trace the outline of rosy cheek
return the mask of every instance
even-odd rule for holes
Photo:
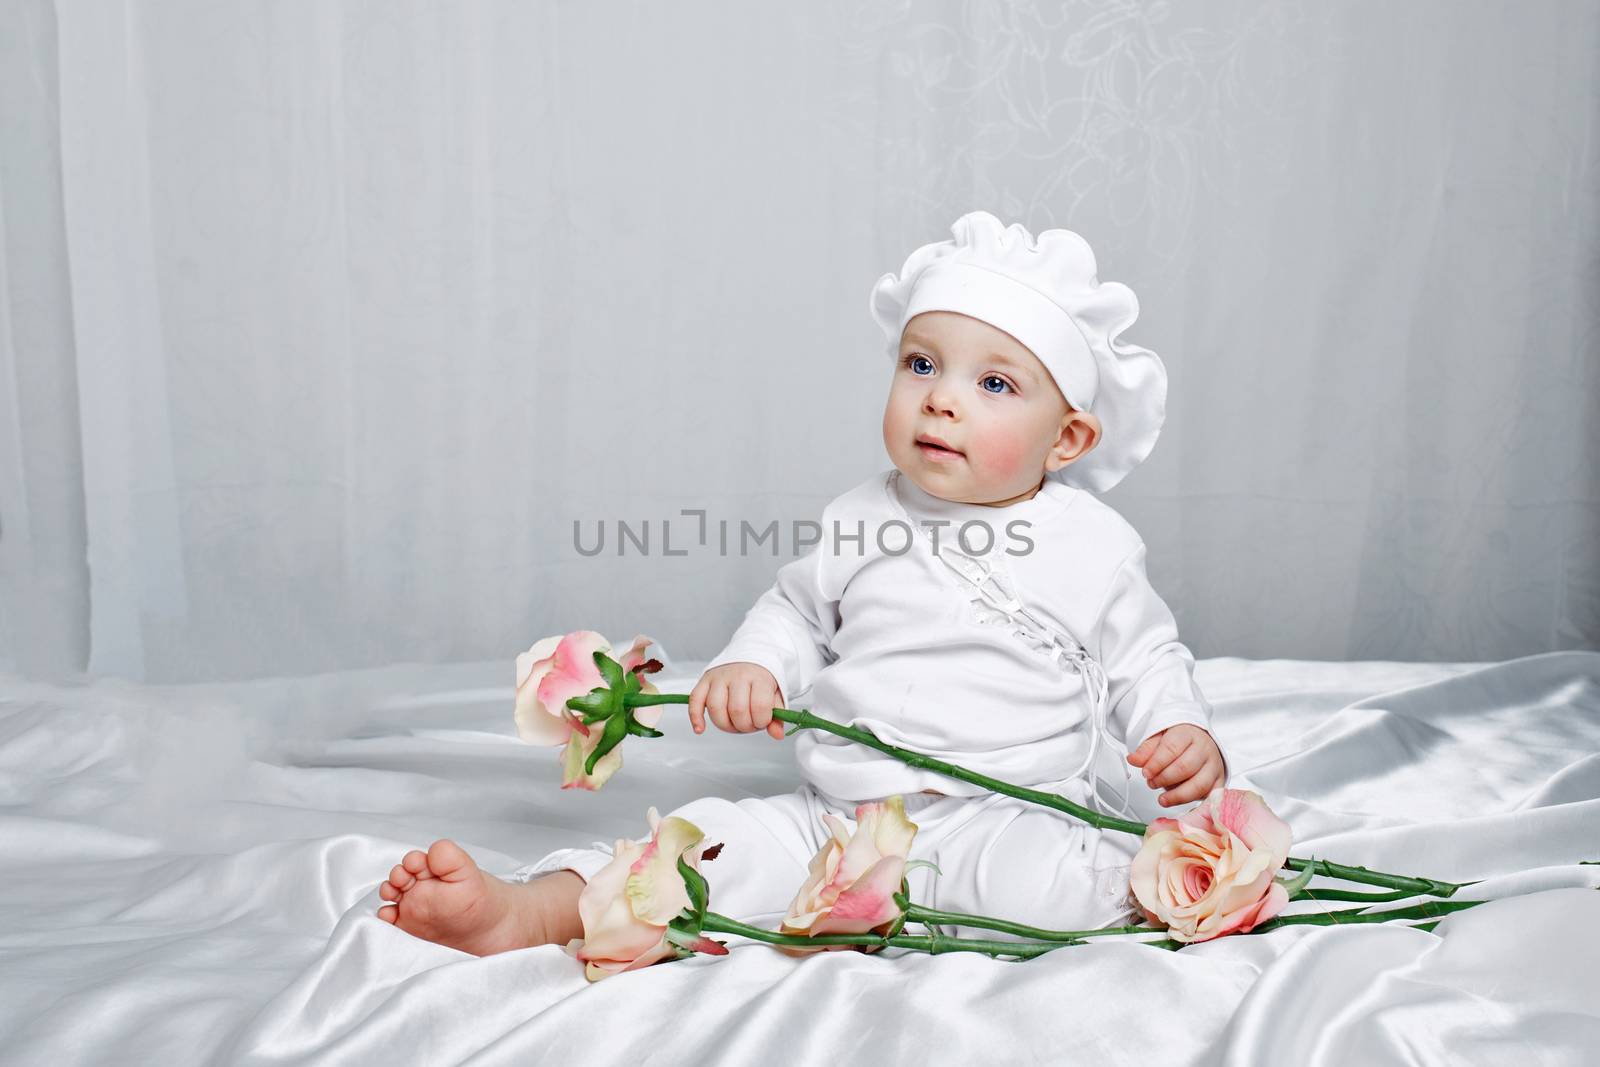
[[[907,428],[910,422],[905,411],[904,399],[892,392],[884,410],[883,431],[886,445],[892,449],[911,433]]]
[[[1021,469],[1025,451],[1021,437],[1001,425],[976,432],[972,437],[969,449],[969,458],[978,458],[984,470],[994,477],[1000,479],[1007,479],[1017,474]]]

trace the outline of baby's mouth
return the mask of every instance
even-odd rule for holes
[[[934,438],[924,437],[918,437],[915,442],[916,447],[923,456],[934,461],[950,462],[963,458],[963,454],[951,448]]]

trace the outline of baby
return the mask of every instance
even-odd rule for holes
[[[781,570],[692,690],[688,711],[694,728],[785,736],[772,708],[802,705],[888,741],[1008,782],[1056,792],[1101,808],[1095,762],[1102,734],[1132,749],[1126,757],[1168,806],[1196,801],[1227,781],[1226,759],[1208,730],[1212,710],[1193,682],[1193,656],[1178,639],[1173,616],[1145,578],[1145,545],[1131,526],[1097,497],[1149,455],[1164,419],[1166,375],[1155,353],[1115,340],[1138,314],[1128,287],[1098,281],[1089,245],[1069,230],[1028,231],[975,211],[953,225],[954,240],[925,245],[874,286],[871,306],[895,363],[882,429],[893,469],[868,479],[824,508],[821,544]],[[934,861],[907,873],[912,900],[944,911],[977,912],[1055,929],[1087,929],[1128,919],[1127,870],[1139,838],[1091,827],[1067,816],[928,771],[821,731],[805,731],[793,741],[804,784],[791,794],[735,801],[702,797],[673,811],[726,846],[706,870],[717,912],[770,926],[783,917],[828,831],[820,816],[831,813],[853,828],[856,804],[900,793],[918,830],[911,856]],[[588,879],[612,858],[605,843],[559,850],[503,880],[486,875],[458,846],[446,840],[406,855],[381,888],[381,917],[418,936],[480,955],[582,937],[577,900]]]

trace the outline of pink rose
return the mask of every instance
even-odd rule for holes
[[[1149,823],[1130,872],[1131,891],[1150,922],[1165,925],[1171,938],[1185,942],[1203,941],[1234,932],[1246,932],[1277,915],[1288,904],[1288,892],[1274,877],[1287,859],[1291,841],[1290,827],[1270,811],[1255,791],[1217,787],[1199,805],[1176,819],[1158,818]]]
[[[727,947],[700,934],[687,935],[669,926],[691,903],[683,877],[676,867],[680,856],[697,872],[706,849],[703,832],[690,822],[672,815],[662,820],[654,806],[647,812],[653,835],[645,845],[631,840],[617,840],[612,861],[595,873],[579,896],[578,907],[585,937],[568,942],[564,950],[585,963],[585,976],[591,982],[666,960],[702,953],[726,956]]]
[[[857,827],[852,835],[841,820],[829,812],[821,816],[832,834],[810,862],[808,878],[792,901],[779,932],[792,935],[888,933],[901,918],[902,910],[892,897],[900,890],[909,850],[918,827],[907,819],[902,796],[895,795],[882,802],[863,803],[856,808]],[[791,946],[778,946],[793,956],[816,950]],[[819,946],[823,948],[848,948],[852,946]]]
[[[563,788],[598,789],[623,765],[619,746],[599,759],[592,775],[584,774],[584,764],[601,740],[600,724],[585,726],[578,714],[566,707],[567,700],[607,685],[592,657],[596,650],[612,655],[611,646],[601,634],[591,631],[576,631],[566,635],[542,638],[516,659],[517,683],[514,717],[520,739],[536,745],[564,745],[559,757],[563,767]],[[628,651],[616,659],[626,673],[646,665],[645,650],[654,642],[639,634]],[[654,727],[662,715],[662,706],[638,707],[633,716],[645,726]],[[654,693],[658,690],[640,672],[641,692]]]

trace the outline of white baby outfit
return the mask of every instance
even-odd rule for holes
[[[783,569],[709,667],[739,661],[761,664],[777,678],[785,707],[804,707],[835,722],[862,727],[890,742],[1008,782],[1058,792],[1080,803],[1131,817],[1124,804],[1104,806],[1093,770],[1103,733],[1130,751],[1146,738],[1181,722],[1210,730],[1211,707],[1193,683],[1193,655],[1179,640],[1173,615],[1145,577],[1145,545],[1129,523],[1090,492],[1048,478],[1034,498],[1001,508],[943,501],[894,469],[874,476],[828,504],[821,519],[822,543]],[[904,762],[830,734],[808,729],[791,740],[804,784],[792,794],[736,801],[705,797],[673,811],[727,846],[708,868],[714,910],[753,922],[781,919],[826,835],[820,815],[828,810],[853,827],[855,803],[901,793],[918,831],[910,857],[933,860],[942,873],[920,866],[908,874],[913,900],[930,907],[992,915],[1052,928],[1081,929],[1119,922],[1128,914],[1127,867],[1140,841]],[[518,881],[566,867],[587,879],[611,858],[610,847],[598,841],[590,848],[562,849],[517,872]]]

